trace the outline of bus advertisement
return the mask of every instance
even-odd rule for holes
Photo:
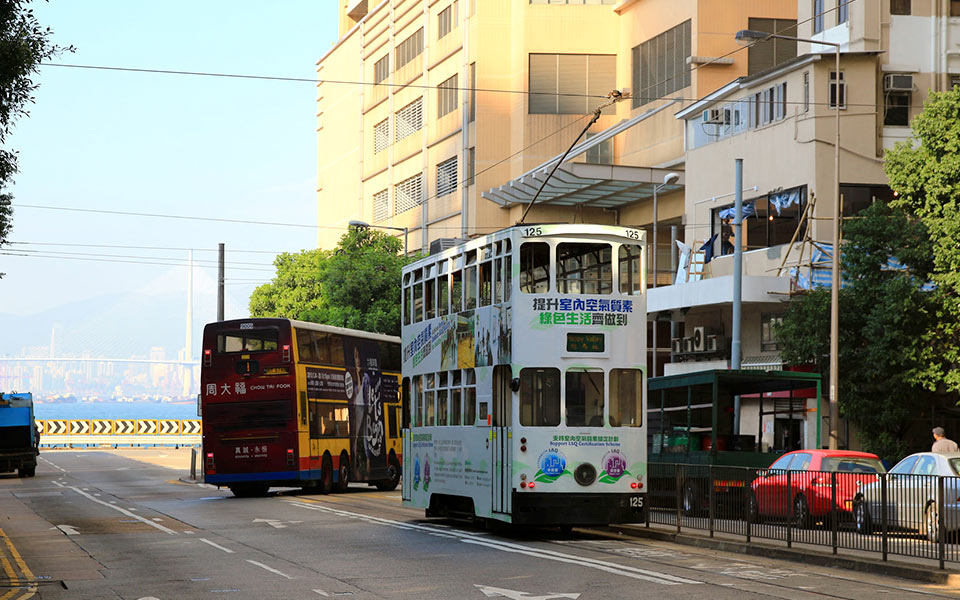
[[[200,402],[203,431],[204,481],[231,489],[236,496],[264,495],[271,486],[315,488],[322,492],[345,491],[349,481],[366,482],[385,490],[397,487],[401,471],[399,378],[400,356],[399,338],[285,319],[252,318],[210,323],[204,328]]]

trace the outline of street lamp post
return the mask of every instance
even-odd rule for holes
[[[397,227],[377,225],[372,225],[366,222],[358,220],[352,220],[348,222],[348,227],[363,228],[377,228],[398,231],[402,231],[404,235],[404,256],[406,257],[408,253],[408,227]]]
[[[657,255],[658,251],[658,194],[661,189],[678,181],[681,174],[674,172],[670,172],[665,175],[663,179],[663,183],[655,185],[653,189],[652,219],[653,223],[652,240],[652,256],[653,288],[657,287],[658,265]],[[658,346],[657,345],[657,329],[658,321],[655,317],[652,328],[653,330],[652,340],[653,344],[652,365],[652,369],[651,376],[656,376]]]
[[[835,120],[834,161],[834,190],[835,194],[833,210],[833,245],[831,291],[831,302],[829,386],[830,401],[829,405],[830,415],[829,449],[837,449],[839,436],[838,381],[839,328],[840,249],[840,227],[841,223],[840,206],[840,50],[840,43],[781,35],[752,30],[741,30],[735,35],[738,41],[752,43],[773,38],[789,40],[833,47],[835,56],[835,87],[834,100]]]

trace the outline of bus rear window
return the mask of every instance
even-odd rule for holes
[[[259,329],[231,330],[219,333],[217,337],[217,354],[245,352],[268,351],[276,351],[278,347],[278,337],[279,333],[277,328],[263,328]]]
[[[291,400],[281,400],[211,403],[204,405],[204,421],[211,423],[215,429],[221,431],[245,429],[278,428],[286,427],[293,418],[293,405]]]

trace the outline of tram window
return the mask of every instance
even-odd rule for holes
[[[461,389],[457,388],[454,388],[450,390],[451,418],[450,425],[457,426],[461,424]]]
[[[504,268],[503,272],[504,278],[504,302],[509,301],[511,297],[512,275],[512,256],[508,254],[508,255],[504,257]]]
[[[465,298],[464,310],[468,310],[476,308],[477,304],[477,269],[475,265],[465,268],[464,294]]]
[[[480,306],[487,306],[491,304],[492,300],[492,287],[493,261],[487,261],[480,264]]]
[[[402,295],[403,303],[403,325],[409,325],[411,321],[411,295],[410,281],[411,277],[409,273],[403,277],[403,291]]]
[[[610,374],[610,393],[609,424],[614,427],[625,426],[638,427],[642,425],[642,400],[641,396],[642,384],[642,372],[638,369],[611,369]]]
[[[410,406],[411,405],[414,422],[414,427],[419,427],[423,425],[422,412],[422,376],[417,376],[413,377],[413,382]]]
[[[439,316],[447,315],[449,311],[449,285],[448,276],[445,274],[439,277],[437,281],[438,297],[438,302],[437,307]]]
[[[463,289],[462,272],[459,270],[453,272],[452,277],[451,302],[451,313],[456,313],[462,310],[462,295]]]
[[[559,293],[576,294],[608,294],[612,292],[612,270],[611,266],[612,254],[610,245],[603,243],[562,243],[557,246],[557,285]]]
[[[435,426],[435,410],[434,401],[435,391],[427,391],[424,396],[425,418],[425,426]]]
[[[413,285],[413,322],[419,322],[423,320],[423,289],[422,282],[419,282]]]
[[[642,247],[638,245],[621,245],[619,249],[619,278],[620,292],[623,294],[634,295],[643,294],[643,289],[642,264],[641,260],[642,254]]]
[[[580,426],[603,427],[604,381],[603,370],[568,370],[565,376],[565,388],[566,426]]]
[[[549,290],[550,267],[550,253],[549,244],[542,242],[530,242],[521,244],[520,251],[520,290],[525,293],[545,293]]]
[[[463,377],[464,385],[463,395],[464,409],[464,425],[473,426],[476,422],[477,407],[476,404],[476,384],[475,373],[473,369],[466,369]]]
[[[403,378],[401,388],[401,420],[401,428],[406,429],[410,428],[410,401],[411,393],[410,378]]]
[[[448,390],[443,389],[437,391],[437,425],[444,426],[448,425]]]
[[[432,319],[435,317],[436,291],[436,281],[433,277],[425,281],[425,319]]]
[[[494,261],[495,269],[495,295],[494,302],[498,304],[503,302],[503,286],[504,282],[503,259],[499,258]]]
[[[524,426],[555,426],[560,424],[560,371],[556,369],[543,369],[528,368],[520,370],[520,423]]]

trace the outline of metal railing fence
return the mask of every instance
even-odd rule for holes
[[[722,466],[650,463],[648,473],[648,522],[675,526],[678,533],[684,528],[741,536],[748,542],[755,537],[786,542],[787,546],[806,544],[831,548],[835,554],[840,549],[876,552],[886,561],[890,554],[937,560],[942,570],[946,562],[960,562],[960,477],[859,472],[789,471]]]

